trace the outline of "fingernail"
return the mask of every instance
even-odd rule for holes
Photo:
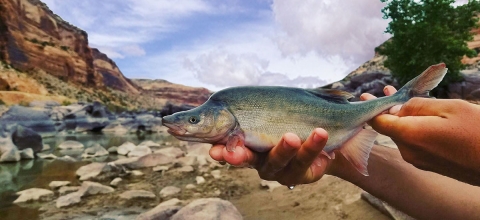
[[[322,161],[321,157],[317,157],[314,161],[314,164],[319,167],[323,166],[322,165]]]
[[[389,113],[392,114],[397,114],[400,110],[402,106],[403,105],[395,105],[397,106],[392,106],[394,107],[390,108]]]
[[[283,144],[282,144],[285,149],[291,149],[291,146],[289,144],[288,145],[286,141],[283,141]]]
[[[320,136],[314,133],[313,140],[315,142],[319,142],[323,140],[324,139]]]

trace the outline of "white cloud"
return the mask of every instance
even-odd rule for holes
[[[327,1],[307,0],[303,1],[289,0],[274,0],[272,8],[276,21],[283,32],[279,34],[276,40],[279,47],[285,56],[296,54],[306,54],[310,52],[314,52],[324,56],[333,56],[338,55],[343,59],[354,63],[354,65],[358,65],[369,59],[373,56],[373,48],[385,41],[389,36],[383,33],[388,22],[382,19],[382,15],[381,10],[385,5],[378,0],[359,0]]]

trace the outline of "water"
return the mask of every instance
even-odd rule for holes
[[[113,146],[118,146],[128,141],[137,145],[142,142],[148,140],[158,143],[175,142],[176,140],[174,137],[160,133],[145,134],[141,135],[131,134],[120,135],[95,133],[80,134],[52,137],[43,139],[43,144],[49,144],[52,149],[42,152],[47,154],[52,153],[59,157],[68,155],[78,160],[76,162],[64,161],[59,159],[53,160],[44,160],[40,159],[30,160],[25,160],[15,163],[0,163],[0,219],[38,219],[40,204],[31,203],[18,205],[11,203],[18,197],[15,193],[19,191],[35,187],[49,189],[48,184],[52,181],[71,181],[73,185],[81,185],[74,173],[78,168],[91,162],[81,160],[82,150],[74,150],[68,151],[55,149],[59,144],[65,141],[70,140],[78,141],[84,144],[86,148],[90,147],[97,143],[107,149]],[[92,159],[107,162],[118,159],[116,155],[111,155],[107,157]]]

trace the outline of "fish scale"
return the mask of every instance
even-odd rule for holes
[[[304,142],[315,128],[320,127],[325,129],[330,136],[323,151],[331,155],[336,151],[341,152],[345,158],[351,162],[357,170],[367,176],[368,157],[377,133],[363,128],[366,122],[382,112],[395,105],[404,103],[413,97],[427,97],[430,90],[437,86],[447,72],[445,64],[438,64],[430,67],[421,74],[409,82],[394,95],[362,102],[351,102],[346,101],[350,94],[337,90],[311,89],[271,86],[249,86],[228,88],[214,93],[205,103],[198,107],[190,110],[163,117],[162,123],[169,128],[169,133],[182,140],[220,144],[225,144],[228,151],[233,151],[236,146],[243,145],[257,152],[264,152],[270,150],[280,141],[283,134],[290,132],[297,134]]]

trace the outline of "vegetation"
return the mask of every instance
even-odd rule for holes
[[[393,75],[399,82],[401,86],[425,70],[428,66],[442,62],[446,63],[449,72],[442,82],[440,86],[444,86],[451,82],[461,80],[460,71],[466,67],[461,62],[462,56],[475,57],[477,51],[467,48],[467,42],[473,39],[473,34],[471,30],[476,27],[478,19],[476,16],[480,8],[480,4],[478,0],[471,0],[467,4],[457,7],[453,6],[454,0],[380,0],[388,5],[382,10],[385,19],[392,19],[385,31],[393,35],[392,39],[388,41],[376,50],[388,57],[384,65],[391,70]]]

